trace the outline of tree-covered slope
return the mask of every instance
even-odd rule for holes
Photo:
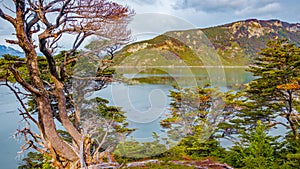
[[[271,40],[277,38],[285,38],[291,41],[297,45],[300,45],[300,23],[292,24],[276,20],[263,20],[249,19],[251,20],[240,21],[224,25],[212,27],[210,28],[167,32],[152,39],[131,44],[125,47],[118,53],[115,61],[117,64],[125,66],[188,66],[214,66],[221,65],[225,66],[232,65],[247,65],[253,57],[257,55],[261,48],[264,48],[266,43]]]

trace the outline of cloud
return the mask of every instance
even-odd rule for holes
[[[244,6],[245,2],[244,0],[200,0],[202,1],[194,0],[187,0],[181,1],[183,0],[177,0],[177,2],[174,6],[174,9],[186,9],[191,8],[196,10],[197,11],[210,11],[208,12],[215,11],[226,10],[233,9],[237,8],[241,6]]]
[[[270,3],[272,4],[268,4],[263,7],[258,9],[258,12],[263,13],[271,12],[278,11],[281,9],[281,5],[278,3]]]
[[[197,11],[203,11],[209,13],[222,13],[231,12],[234,14],[238,15],[256,13],[256,12],[263,13],[271,12],[276,11],[280,9],[280,5],[277,1],[279,0],[250,0],[252,1],[246,0],[200,0],[202,1],[196,0],[177,0],[175,5],[172,7],[176,10],[178,10],[193,9]]]
[[[186,20],[183,19],[172,15],[156,13],[145,13],[143,14],[137,14],[133,19],[129,26],[132,30],[133,35],[138,35],[138,36],[151,34],[155,34],[157,35],[163,33],[167,31],[175,30],[179,30],[192,29],[196,27],[191,23]]]
[[[153,4],[157,2],[157,0],[132,0],[133,2],[141,5],[143,4],[150,5],[148,4]]]
[[[280,11],[281,9],[281,5],[279,3],[275,2],[273,3],[263,5],[260,7],[255,7],[251,6],[243,9],[241,10],[235,11],[235,14],[238,15],[244,16],[254,14],[258,15],[260,14],[264,14]]]
[[[8,35],[12,34],[13,30],[14,32],[13,26],[9,23],[7,22],[9,21],[3,20],[1,17],[0,20],[0,26],[1,24],[0,33],[2,35]]]

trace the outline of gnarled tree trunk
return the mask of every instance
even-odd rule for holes
[[[7,42],[18,45],[23,49],[26,59],[26,66],[28,73],[29,81],[24,80],[22,75],[11,65],[10,70],[17,82],[27,91],[31,94],[32,98],[36,103],[38,115],[37,120],[33,118],[27,109],[25,114],[36,124],[40,133],[36,136],[31,130],[26,132],[24,137],[27,143],[38,151],[52,158],[51,161],[56,168],[77,168],[92,165],[91,162],[100,160],[93,159],[93,155],[90,151],[91,139],[80,130],[80,123],[79,119],[80,113],[80,107],[73,105],[76,113],[75,124],[70,120],[66,94],[65,79],[70,78],[65,75],[63,70],[66,64],[78,60],[73,54],[86,38],[92,35],[96,35],[106,39],[113,38],[117,40],[119,35],[123,42],[129,39],[130,33],[126,27],[133,12],[126,7],[104,0],[63,0],[47,1],[41,0],[14,0],[15,11],[16,15],[12,16],[7,14],[0,7],[0,18],[10,22],[14,28],[17,40],[7,40]],[[64,62],[60,65],[57,65],[54,58],[54,51],[57,47],[57,43],[64,34],[76,34],[72,47],[64,58]],[[46,58],[51,80],[46,82],[42,75],[36,50],[37,45],[34,43],[38,43],[39,48]],[[56,113],[58,113],[58,120],[62,125],[67,133],[71,136],[72,142],[67,142],[58,132],[55,123]],[[50,96],[55,98],[57,102],[57,109],[53,109]],[[113,26],[117,26],[120,21],[120,30],[112,30]],[[52,89],[50,91],[44,84],[51,85]],[[38,40],[33,39],[35,33],[38,35]],[[58,74],[58,66],[61,70]],[[30,135],[29,139],[26,134]],[[27,107],[23,106],[24,110]]]

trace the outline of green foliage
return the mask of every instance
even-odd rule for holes
[[[250,67],[248,71],[253,73],[253,75],[259,77],[250,83],[247,92],[250,96],[250,99],[256,99],[256,101],[261,103],[267,106],[266,103],[271,105],[267,107],[266,111],[270,111],[270,109],[275,109],[272,111],[277,111],[285,108],[283,96],[284,96],[284,91],[281,85],[286,85],[290,84],[299,83],[299,79],[300,57],[300,48],[294,46],[296,45],[290,43],[286,40],[279,40],[275,41],[272,41],[267,44],[268,48],[263,49],[260,56],[255,58],[254,65]],[[257,95],[262,91],[261,97],[257,98]],[[275,104],[269,104],[274,100],[276,100]],[[297,90],[297,88],[294,89]]]
[[[25,59],[17,56],[13,56],[6,54],[1,57],[0,60],[0,80],[2,80],[6,79],[11,82],[16,82],[11,72],[9,71],[11,66],[13,65],[13,67],[19,71],[20,75],[28,81],[29,80],[28,77],[26,79],[27,70],[25,66]]]
[[[130,82],[128,83],[134,83],[136,82],[146,84],[163,84],[172,85],[176,85],[176,80],[175,82],[174,77],[169,76],[163,77],[155,76],[151,76],[153,77],[146,77],[138,78],[134,78],[130,79]]]
[[[242,168],[299,168],[299,163],[297,157],[299,152],[297,142],[300,142],[297,138],[298,126],[297,121],[290,118],[292,115],[296,116],[300,114],[297,108],[300,102],[295,98],[299,97],[300,58],[300,49],[286,40],[279,39],[268,43],[266,48],[261,51],[260,56],[254,58],[253,64],[247,70],[257,77],[247,85],[245,89],[239,92],[228,94],[226,104],[233,108],[228,113],[235,116],[228,122],[221,125],[222,128],[230,129],[230,134],[240,134],[240,141],[231,148],[225,161],[235,167]],[[276,142],[276,137],[268,136],[267,132],[269,128],[265,127],[275,128],[279,124],[281,124],[284,117],[288,123],[287,130],[292,128],[293,133],[289,132],[288,137],[280,142]],[[280,122],[277,117],[283,117]],[[291,142],[291,137],[293,138]]]
[[[281,148],[279,154],[278,152],[278,157],[277,161],[280,165],[281,163],[281,168],[287,168],[289,169],[300,168],[300,142],[299,140],[295,140],[292,134],[290,132],[281,143]]]
[[[172,105],[170,117],[167,118],[161,121],[162,126],[168,129],[168,133],[170,141],[178,141],[178,145],[177,145],[167,152],[167,156],[171,156],[175,158],[185,158],[187,157],[196,159],[210,156],[214,156],[216,158],[222,158],[225,153],[225,149],[220,146],[219,142],[215,139],[213,135],[215,134],[216,128],[214,128],[218,122],[218,118],[223,115],[218,113],[220,113],[217,107],[221,105],[223,98],[223,94],[216,89],[212,88],[209,85],[204,87],[186,88],[176,88],[178,89],[170,92],[170,97],[172,98],[171,107]],[[214,116],[213,120],[212,121],[211,116]],[[219,103],[220,105],[216,105]]]
[[[0,79],[6,79],[14,84],[16,81],[12,73],[9,71],[11,66],[17,70],[22,78],[27,82],[31,82],[30,81],[28,74],[28,70],[27,70],[25,58],[21,58],[17,56],[12,56],[7,54],[0,58]],[[38,61],[38,65],[40,69],[40,75],[43,80],[52,83],[52,81],[49,70],[47,61],[45,57],[43,56],[39,56],[37,57]],[[61,53],[54,57],[56,62],[57,62],[59,66],[63,61],[64,52],[61,52]],[[69,69],[75,65],[70,64],[66,66],[67,73],[71,72],[70,71]]]
[[[70,60],[75,59],[73,58],[79,57],[79,52],[74,52],[73,56],[69,56],[71,55],[69,54],[65,51],[61,51],[56,55],[55,54],[54,59],[57,65],[61,65],[64,64],[65,60],[69,59]],[[64,71],[64,74],[68,75],[66,76],[68,77],[72,75],[73,75],[75,68],[76,62],[74,61],[69,63],[64,66],[64,70],[59,70],[61,74],[62,72],[60,71]],[[64,80],[66,81],[70,80],[68,79]]]
[[[170,117],[165,119],[160,122],[163,127],[170,128],[175,127],[179,124],[184,124],[184,130],[185,134],[189,134],[194,133],[201,135],[200,133],[204,134],[206,132],[211,133],[212,132],[209,126],[214,126],[218,122],[217,119],[221,114],[218,106],[222,106],[222,93],[216,89],[212,88],[209,85],[204,87],[184,88],[178,88],[178,90],[170,91],[170,97],[172,98],[172,102],[169,104],[172,106],[171,111]],[[212,120],[210,115],[214,117]]]
[[[42,154],[34,152],[29,152],[25,158],[22,160],[26,163],[25,164],[18,167],[18,169],[54,169],[51,165],[50,161],[49,163],[50,158],[45,156]]]
[[[99,144],[107,132],[106,142],[104,146],[110,146],[118,143],[119,139],[126,135],[129,135],[134,129],[127,128],[128,124],[126,117],[122,111],[118,107],[112,106],[108,106],[108,100],[102,98],[96,97],[96,98],[84,101],[83,107],[81,111],[81,119],[83,127],[90,136],[94,139],[99,141]]]
[[[234,119],[240,127],[252,127],[256,126],[256,121],[260,120],[264,122],[268,122],[271,126],[276,124],[276,118],[280,116],[286,118],[289,122],[290,127],[296,127],[296,124],[292,120],[292,114],[295,116],[299,115],[297,108],[300,104],[296,97],[299,97],[300,81],[300,48],[291,43],[286,40],[271,41],[267,44],[267,48],[263,49],[259,56],[254,58],[253,65],[249,67],[248,71],[252,73],[256,78],[248,84],[245,90],[238,96],[240,100],[244,100],[243,103],[239,104],[239,113],[235,114],[239,117]],[[297,129],[293,129],[296,136]]]
[[[199,138],[195,138],[195,136],[191,136],[186,138],[185,138],[180,142],[179,146],[180,146],[184,147],[186,154],[194,159],[200,158],[211,157],[218,158],[220,159],[225,157],[225,149],[221,147],[219,141],[213,138],[210,138],[204,141],[200,141]]]
[[[277,137],[273,137],[268,135],[267,128],[262,122],[258,121],[256,128],[246,132],[242,132],[239,137],[239,141],[235,143],[235,144],[230,150],[228,154],[224,160],[234,167],[240,168],[251,169],[251,168],[256,169],[260,169],[275,168],[276,165],[275,160],[276,151],[278,151],[278,147],[275,146],[279,143],[276,142]]]
[[[153,133],[153,137],[154,139],[153,141],[145,142],[141,142],[137,141],[132,138],[130,140],[119,143],[115,151],[113,153],[122,159],[120,161],[124,162],[133,161],[141,159],[150,158],[161,157],[163,152],[167,151],[167,149],[165,145],[161,143],[159,137],[155,134],[157,133]]]

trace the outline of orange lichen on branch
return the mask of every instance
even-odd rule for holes
[[[292,83],[288,84],[285,84],[279,85],[278,84],[276,88],[282,90],[296,90],[300,89],[300,85],[296,83]]]

